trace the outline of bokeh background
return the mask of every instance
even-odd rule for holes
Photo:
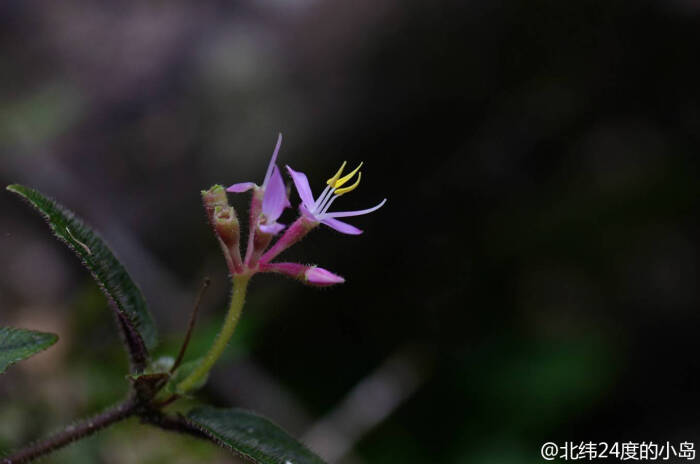
[[[162,333],[159,354],[175,353],[202,278],[211,277],[190,358],[204,352],[222,317],[228,294],[225,266],[202,212],[198,191],[215,183],[261,181],[278,131],[285,135],[279,161],[307,172],[317,191],[343,160],[365,163],[362,187],[335,203],[341,209],[367,208],[387,196],[388,203],[380,212],[350,221],[367,232],[354,238],[323,228],[288,252],[287,257],[319,264],[348,278],[345,285],[320,291],[275,276],[255,278],[239,333],[199,397],[221,406],[239,406],[261,411],[334,463],[540,463],[539,448],[546,441],[699,441],[700,365],[698,265],[700,138],[700,3],[694,0],[586,1],[505,0],[434,1],[400,0],[65,1],[0,1],[0,184],[19,182],[38,188],[73,209],[103,234],[141,286]],[[61,341],[48,351],[14,367],[0,378],[0,450],[19,446],[118,400],[126,393],[125,360],[103,297],[72,254],[53,239],[40,219],[8,192],[0,194],[0,324],[58,332]],[[236,458],[210,445],[131,423],[126,422],[51,457],[47,463],[233,463]],[[243,217],[247,198],[231,198]]]

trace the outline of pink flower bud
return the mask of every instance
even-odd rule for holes
[[[312,265],[306,265],[298,263],[284,262],[279,263],[260,263],[260,272],[272,272],[286,275],[298,280],[307,285],[321,287],[323,287],[345,282],[345,279],[325,269]]]
[[[323,287],[346,282],[345,279],[325,269],[315,266],[311,266],[306,270],[305,275],[306,283],[310,285]]]

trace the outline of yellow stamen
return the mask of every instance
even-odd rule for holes
[[[356,182],[352,185],[348,187],[337,189],[334,192],[334,194],[339,196],[349,192],[357,188],[360,183],[361,177],[361,172],[359,172],[358,175]]]
[[[336,189],[337,189],[341,187],[354,176],[361,167],[363,163],[362,161],[354,170],[345,176],[337,180],[334,185],[331,186]]]
[[[327,180],[327,184],[332,187],[342,174],[343,170],[347,163],[348,162],[344,161],[339,169],[334,176]]]

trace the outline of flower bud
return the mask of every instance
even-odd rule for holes
[[[216,232],[226,246],[230,249],[238,247],[240,238],[240,225],[237,216],[233,207],[227,206],[216,206],[214,211],[213,220],[213,224]]]
[[[229,207],[228,201],[224,187],[221,185],[214,185],[208,190],[201,192],[202,198],[207,215],[211,222],[214,224],[213,217],[216,207]]]
[[[218,239],[229,269],[232,275],[242,272],[243,268],[240,253],[240,225],[234,209],[229,205],[224,187],[220,185],[214,185],[208,190],[201,192],[204,206],[210,223],[214,229]]]
[[[315,266],[310,266],[305,273],[305,280],[308,285],[323,287],[346,282],[345,279],[325,269]]]
[[[297,263],[282,262],[280,263],[260,264],[260,272],[272,272],[286,275],[298,280],[307,285],[319,287],[324,287],[345,282],[345,279],[325,269],[312,265],[305,265]]]

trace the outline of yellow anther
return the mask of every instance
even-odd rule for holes
[[[348,187],[337,189],[334,192],[334,194],[339,196],[349,192],[357,188],[360,183],[361,177],[361,172],[359,172],[358,175],[356,182],[352,185]],[[354,170],[353,173],[354,175]]]
[[[334,176],[327,180],[327,184],[332,187],[340,177],[347,163],[348,162],[344,161],[339,169]]]
[[[345,176],[337,180],[334,185],[331,186],[336,189],[337,189],[341,187],[355,175],[361,167],[363,163],[362,161],[354,170]]]

